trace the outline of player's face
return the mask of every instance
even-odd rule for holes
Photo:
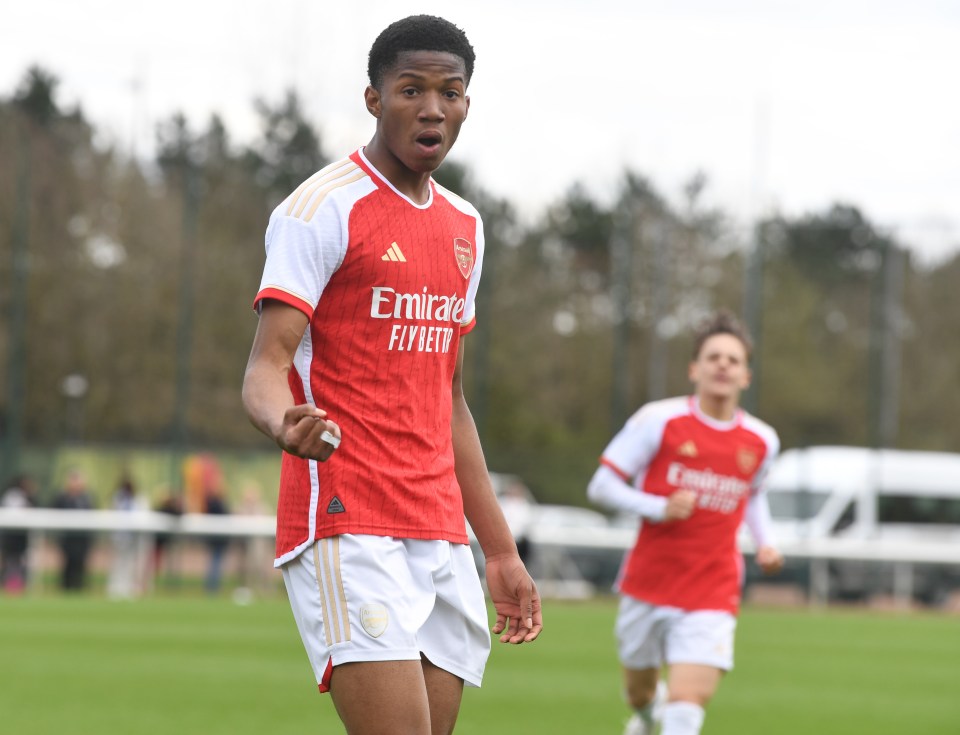
[[[736,337],[729,334],[718,334],[710,337],[704,342],[696,359],[690,363],[689,378],[694,384],[699,396],[723,400],[737,400],[741,391],[749,386],[751,377],[745,345]]]
[[[430,51],[403,52],[394,67],[386,74],[380,90],[368,86],[365,96],[368,109],[378,120],[377,132],[366,153],[379,158],[374,162],[385,175],[428,174],[438,168],[456,140],[469,108],[469,99],[466,94],[466,71],[463,59],[450,53]]]

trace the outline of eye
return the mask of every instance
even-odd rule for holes
[[[451,89],[444,92],[444,94],[447,99],[454,100],[459,99],[461,95],[459,91]]]
[[[407,87],[403,89],[402,88],[401,93],[403,96],[412,97],[418,94],[418,90],[413,87]]]

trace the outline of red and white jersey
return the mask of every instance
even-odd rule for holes
[[[266,233],[266,263],[255,305],[273,298],[303,311],[310,321],[295,356],[288,382],[295,404],[309,403],[324,409],[342,430],[342,443],[327,462],[320,463],[283,453],[277,519],[277,566],[294,557],[316,539],[346,533],[467,542],[460,488],[455,477],[451,432],[452,386],[460,336],[473,328],[484,244],[480,215],[471,205],[431,181],[429,200],[421,206],[400,193],[365,159],[362,149],[314,174],[273,211]]]
[[[722,422],[701,413],[695,397],[679,397],[649,403],[633,415],[605,449],[600,461],[645,493],[666,497],[681,489],[693,490],[698,496],[694,512],[687,520],[658,523],[643,521],[634,547],[628,554],[618,583],[620,592],[649,603],[684,609],[738,611],[742,585],[743,561],[735,539],[751,494],[760,491],[762,481],[779,449],[779,440],[772,427],[739,409],[733,420]]]

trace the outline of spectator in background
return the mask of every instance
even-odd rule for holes
[[[153,556],[152,562],[154,578],[159,581],[160,574],[163,567],[169,545],[172,539],[172,534],[162,532],[156,534],[154,541]],[[166,514],[178,519],[183,513],[183,503],[181,495],[166,490],[156,508],[157,512]],[[168,573],[168,582],[170,576]]]
[[[209,557],[207,574],[205,580],[205,588],[208,593],[213,594],[219,591],[222,580],[223,559],[229,543],[228,536],[213,534],[208,537],[206,542],[209,550]],[[211,486],[207,491],[204,512],[213,515],[229,515],[229,510],[221,485]]]
[[[112,535],[113,551],[107,586],[107,595],[114,599],[131,599],[139,593],[141,582],[140,574],[141,568],[140,552],[137,533],[131,530],[118,530]],[[137,496],[132,479],[124,477],[121,481],[113,497],[112,506],[114,510],[126,513],[132,513],[145,508]]]
[[[0,587],[7,593],[16,594],[22,591],[27,581],[27,573],[26,554],[28,546],[28,532],[15,529],[6,529],[0,536]],[[0,507],[9,508],[28,508],[36,505],[36,485],[32,478],[26,475],[20,475],[11,479],[0,498]]]
[[[67,591],[77,591],[83,589],[86,583],[87,561],[92,542],[92,534],[87,531],[65,531],[60,538],[60,546],[62,554],[61,588]],[[71,469],[67,475],[63,490],[55,496],[51,507],[66,510],[89,510],[94,508],[94,503],[84,474],[78,469]]]

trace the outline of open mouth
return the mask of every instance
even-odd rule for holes
[[[424,133],[416,138],[416,142],[420,145],[426,148],[432,149],[439,146],[441,142],[441,136],[437,133]]]

